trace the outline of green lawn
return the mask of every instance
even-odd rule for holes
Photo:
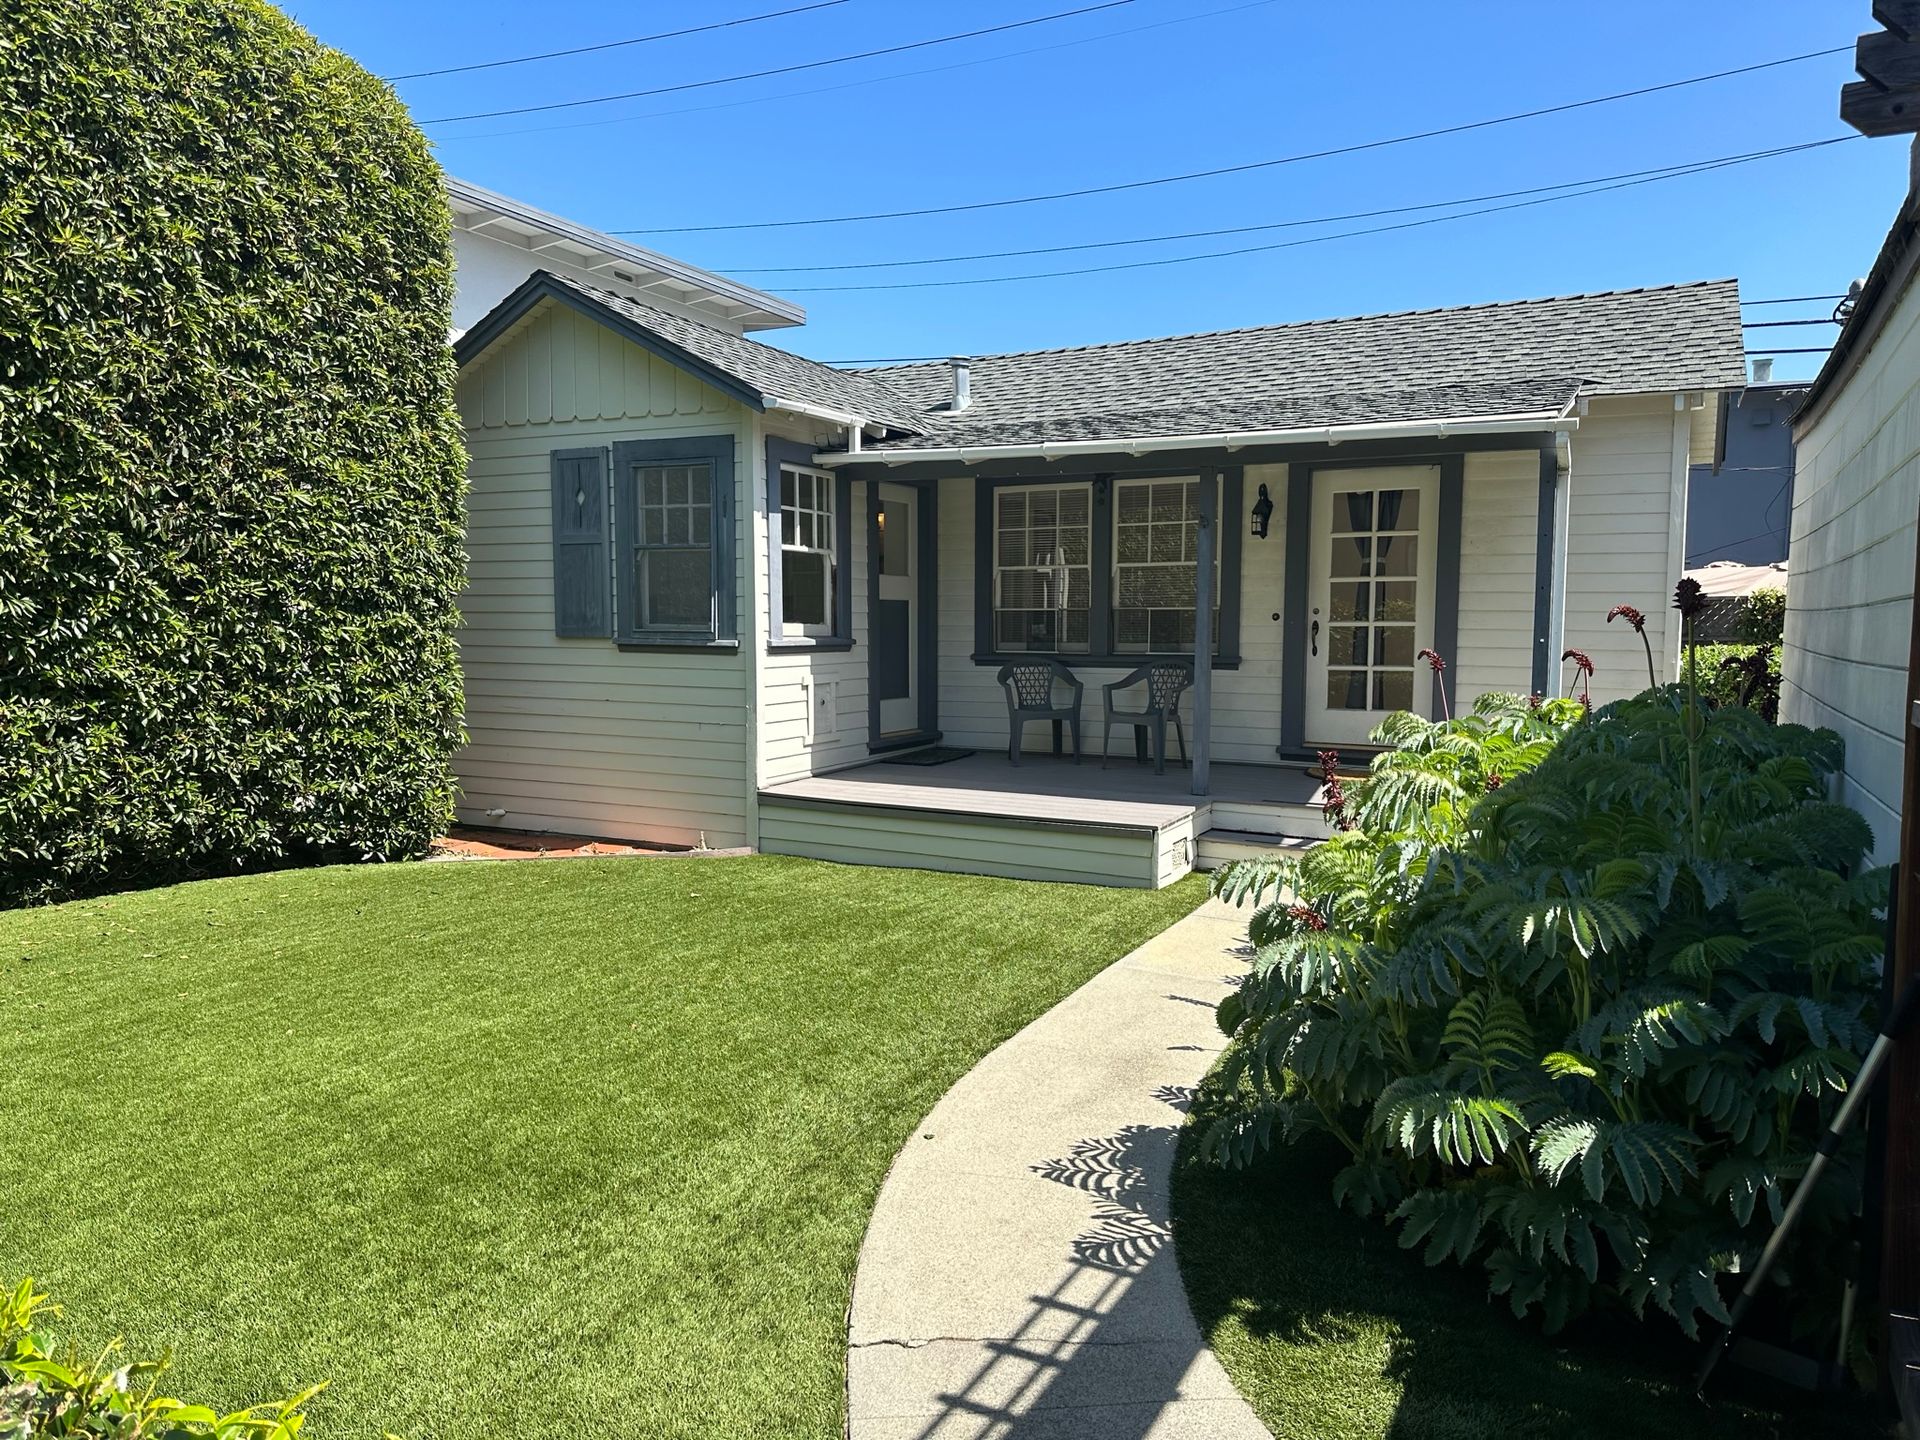
[[[1514,1317],[1504,1301],[1487,1301],[1483,1275],[1452,1265],[1429,1270],[1381,1221],[1334,1210],[1328,1186],[1344,1152],[1313,1141],[1273,1154],[1242,1175],[1195,1164],[1189,1124],[1174,1181],[1174,1227],[1181,1272],[1201,1325],[1234,1381],[1279,1440],[1725,1440],[1863,1440],[1882,1431],[1865,1405],[1771,1391],[1746,1372],[1724,1364],[1714,1382],[1711,1410],[1693,1396],[1691,1376],[1701,1352],[1662,1316],[1639,1328],[1617,1320],[1589,1319],[1554,1342]]]
[[[624,860],[335,868],[220,880],[0,916],[0,1009],[9,1093],[0,1138],[0,1282],[30,1272],[68,1308],[64,1329],[91,1344],[122,1332],[136,1351],[176,1350],[175,1392],[226,1407],[329,1379],[309,1434],[428,1437],[834,1437],[842,1433],[845,1312],[858,1244],[884,1172],[914,1123],[980,1055],[1201,899],[1198,880],[1155,894],[755,858],[723,861]]]

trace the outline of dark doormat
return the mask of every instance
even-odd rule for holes
[[[975,754],[975,750],[944,746],[934,746],[896,756],[882,758],[879,763],[916,766],[933,766],[963,759]]]

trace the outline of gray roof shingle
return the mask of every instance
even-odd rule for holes
[[[785,399],[855,414],[891,428],[916,430],[926,425],[911,404],[878,379],[862,373],[838,370],[765,344],[568,278],[541,272],[560,285],[609,310],[770,399]]]
[[[974,357],[970,408],[955,415],[945,410],[950,380],[945,362],[855,371],[903,398],[921,436],[885,441],[876,448],[905,449],[1078,440],[1537,412],[1564,404],[1575,394],[1620,394],[1737,387],[1745,378],[1737,281],[1717,281],[1305,322],[1074,348]]]

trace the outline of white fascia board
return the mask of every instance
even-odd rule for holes
[[[449,175],[445,184],[462,227],[486,235],[486,225],[495,221],[566,240],[593,257],[605,257],[587,268],[633,267],[712,299],[746,307],[748,313],[740,319],[746,329],[764,329],[804,324],[807,312],[798,304],[543,211]]]
[[[869,423],[867,419],[849,412],[815,404],[770,395],[763,397],[767,409],[776,409],[846,427],[866,427]]]
[[[1041,458],[1050,460],[1085,455],[1116,454],[1138,455],[1174,450],[1225,448],[1229,450],[1269,444],[1320,443],[1335,447],[1344,442],[1376,439],[1461,437],[1491,434],[1574,431],[1580,420],[1564,411],[1496,416],[1127,438],[1106,440],[1038,442],[1012,445],[933,448],[860,453],[822,452],[815,455],[815,462],[828,467],[853,461],[899,465],[928,461],[968,464],[1001,459]]]

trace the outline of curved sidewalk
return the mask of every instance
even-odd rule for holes
[[[1244,913],[1213,900],[1108,969],[988,1056],[941,1100],[902,1149],[883,1187],[861,1251],[850,1313],[848,1369],[849,1440],[1199,1440],[1271,1440],[1237,1392],[1198,1332],[1181,1284],[1168,1229],[1168,1184],[1182,1111],[1223,1044],[1212,1010],[1243,968]]]

